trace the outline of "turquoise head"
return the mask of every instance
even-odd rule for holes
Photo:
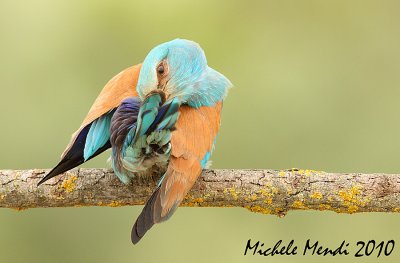
[[[178,98],[179,102],[183,104],[187,104],[194,107],[207,106],[211,106],[225,98],[227,91],[232,85],[230,81],[225,76],[208,66],[205,54],[201,47],[196,43],[192,41],[181,39],[177,39],[161,44],[152,49],[146,57],[142,65],[137,85],[137,89],[139,96],[143,99],[149,94],[156,91],[161,91],[165,94],[167,99]]]

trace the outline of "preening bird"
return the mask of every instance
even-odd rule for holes
[[[222,104],[232,84],[225,76],[208,66],[204,52],[198,44],[190,40],[176,39],[157,46],[150,51],[143,63],[125,69],[108,82],[95,101],[79,129],[72,135],[72,139],[62,155],[61,160],[37,185],[42,183],[89,160],[111,147],[111,164],[116,176],[127,185],[134,176],[147,176],[162,175],[157,187],[147,202],[132,228],[131,241],[136,244],[154,224],[167,220],[174,212],[206,166],[212,153],[219,128]]]

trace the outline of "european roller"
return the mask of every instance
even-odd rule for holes
[[[204,52],[198,44],[188,40],[176,39],[157,46],[150,51],[142,63],[123,70],[109,81],[98,96],[80,127],[73,135],[57,166],[50,171],[38,184],[38,185],[91,159],[111,147],[111,165],[116,175],[122,183],[128,184],[134,176],[144,177],[162,175],[158,185],[148,200],[131,230],[131,240],[135,245],[154,224],[167,220],[174,212],[206,166],[210,158],[219,128],[222,104],[232,84],[225,76],[208,66]]]

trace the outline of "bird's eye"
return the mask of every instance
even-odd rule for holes
[[[158,65],[157,69],[157,73],[160,75],[164,75],[165,71],[164,65],[161,63],[162,64]]]

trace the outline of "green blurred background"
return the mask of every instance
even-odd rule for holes
[[[400,172],[400,103],[400,1],[231,1],[106,1],[0,0],[0,96],[1,146],[0,169],[49,168],[56,164],[73,131],[78,127],[94,99],[107,81],[122,69],[141,62],[149,50],[156,45],[177,37],[191,39],[201,44],[211,66],[225,74],[235,84],[224,106],[222,125],[213,159],[213,168],[274,168],[279,169],[295,167],[338,172]],[[35,209],[20,212],[0,209],[0,262],[332,262],[376,262],[377,258],[299,256],[291,257],[285,256],[270,258],[242,256],[248,238],[262,241],[270,245],[281,239],[288,243],[293,238],[299,244],[310,238],[331,246],[339,245],[343,239],[352,242],[351,251],[355,252],[355,242],[359,240],[400,240],[400,215],[377,213],[371,214],[341,215],[330,212],[290,212],[283,220],[274,216],[256,214],[240,208],[180,208],[170,221],[152,229],[139,245],[131,246],[129,229],[142,207]],[[381,262],[399,262],[400,247],[396,247],[392,256],[378,259]],[[105,167],[106,154],[88,163],[85,167]]]

